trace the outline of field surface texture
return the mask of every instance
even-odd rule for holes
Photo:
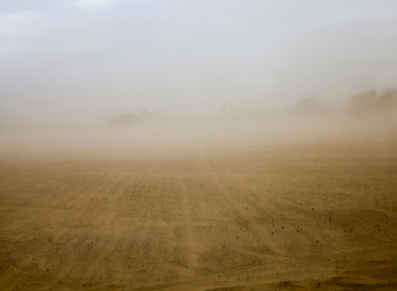
[[[0,290],[303,290],[397,290],[397,144],[336,144],[231,148],[187,148],[163,150],[148,149],[114,154],[108,152],[84,155],[7,157],[3,156],[0,165]]]

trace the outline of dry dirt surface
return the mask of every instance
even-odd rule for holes
[[[304,290],[397,290],[397,144],[332,144],[233,148],[210,148],[150,149],[118,153],[79,154],[13,157],[2,154],[0,166],[0,290]]]

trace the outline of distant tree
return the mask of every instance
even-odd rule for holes
[[[373,90],[371,90],[367,92],[361,92],[357,94],[350,97],[348,104],[349,108],[353,109],[354,110],[362,110],[374,108],[378,98],[378,94]]]
[[[377,106],[380,108],[396,108],[397,106],[397,89],[395,88],[386,88],[379,97],[377,101]]]
[[[296,111],[303,112],[312,112],[316,111],[321,108],[320,104],[319,104],[314,96],[304,99],[300,100],[299,99],[296,103],[294,107],[295,112]]]
[[[117,115],[112,117],[108,119],[108,124],[111,125],[122,126],[135,124],[142,123],[153,123],[166,122],[168,119],[166,115],[164,113],[158,112],[153,113],[149,111],[145,110],[144,110],[139,114],[129,113],[122,115]]]
[[[113,125],[125,125],[134,123],[139,117],[139,115],[131,113],[126,113],[128,114],[121,115],[117,115],[112,117],[108,119],[108,124]]]
[[[325,100],[321,99],[320,101],[319,99],[318,108],[321,110],[325,110],[327,108],[327,104]]]

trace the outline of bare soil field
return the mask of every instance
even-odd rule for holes
[[[150,149],[116,153],[33,155],[13,157],[2,153],[0,167],[0,290],[304,290],[397,290],[397,143],[379,144],[345,144],[278,146],[234,148],[210,148]]]

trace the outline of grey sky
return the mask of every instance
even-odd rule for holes
[[[99,0],[65,1],[0,0],[0,123],[28,122],[33,123],[82,121],[87,122],[101,121],[114,114],[140,111],[146,109],[153,111],[163,111],[175,116],[186,116],[190,107],[194,115],[221,113],[224,102],[232,103],[233,112],[280,110],[292,108],[296,100],[313,95],[326,100],[329,106],[340,106],[346,103],[349,96],[359,91],[397,85],[397,1],[258,1],[208,0],[176,1],[113,1]]]

